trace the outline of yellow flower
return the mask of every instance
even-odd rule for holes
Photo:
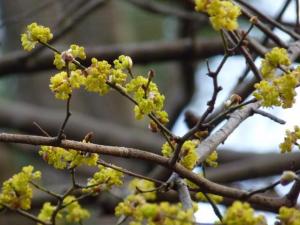
[[[225,29],[232,31],[238,28],[238,24],[237,19],[241,13],[241,11],[239,7],[231,2],[232,1],[224,0],[195,0],[195,10],[201,12],[206,12],[209,16],[211,22],[214,29],[218,31],[218,30]]]
[[[111,70],[111,66],[107,61],[103,60],[104,61],[99,61],[95,58],[92,58],[92,62],[91,66],[87,69],[87,74],[88,74],[86,78],[85,87],[86,90],[92,92],[96,92],[102,95],[106,94],[110,89],[110,88],[106,83],[110,74]]]
[[[300,128],[297,126],[295,126],[294,129],[294,131],[286,130],[286,135],[284,139],[284,142],[279,145],[280,149],[281,149],[281,153],[291,152],[292,150],[293,145],[297,145],[297,142],[300,138]]]
[[[145,193],[140,193],[146,200],[154,200],[156,199],[155,184],[152,182],[147,180],[134,178],[131,182],[130,181],[129,188],[138,194],[140,190],[141,192],[145,191]]]
[[[81,71],[79,70],[74,70],[76,71],[71,71],[70,77],[67,76],[69,75],[65,71],[58,73],[51,77],[49,86],[52,92],[54,92],[57,99],[66,100],[69,98],[70,94],[72,94],[73,89],[80,88],[80,86],[85,84],[85,78]]]
[[[35,46],[38,42],[46,43],[52,39],[53,37],[53,35],[48,27],[45,27],[37,24],[37,23],[33,23],[29,25],[28,25],[25,33],[21,35],[21,40],[23,48],[27,51],[31,51]]]
[[[238,28],[237,18],[241,13],[240,8],[232,3],[231,1],[212,0],[210,4],[208,5],[208,9],[207,11],[210,17],[210,20],[215,30],[226,29],[232,31]]]
[[[300,211],[294,208],[281,207],[279,211],[278,219],[280,220],[283,225],[300,225]]]
[[[64,199],[63,204],[67,206],[63,209],[63,211],[66,215],[66,221],[70,223],[76,223],[80,222],[85,219],[87,219],[90,217],[90,213],[87,210],[82,208],[74,196],[68,196]]]
[[[267,225],[265,218],[261,215],[257,216],[254,215],[254,211],[248,203],[243,203],[239,201],[235,201],[227,210],[223,218],[222,224],[225,225],[237,224],[250,225]]]
[[[199,155],[198,155],[196,147],[198,146],[199,142],[199,141],[195,139],[196,140],[191,140],[185,141],[183,145],[182,146],[180,153],[180,160],[179,162],[185,167],[190,170],[194,168],[196,164],[199,159]],[[171,157],[173,153],[173,150],[169,144],[169,143],[166,142],[162,147],[162,154],[167,157]],[[176,145],[173,146],[176,147]]]
[[[162,116],[164,120],[167,120],[167,115],[162,112],[162,111],[164,104],[165,97],[159,91],[157,85],[153,82],[142,76],[137,76],[137,77],[133,79],[127,84],[126,85],[126,91],[129,93],[134,93],[134,99],[139,104],[135,106],[134,110],[136,119],[141,119],[146,115],[147,115],[152,112]]]
[[[52,203],[48,202],[45,202],[43,205],[43,206],[38,216],[38,220],[39,219],[46,223],[50,223],[52,215],[56,208],[57,207],[50,204]],[[62,217],[61,213],[58,213],[57,216],[57,218],[61,218]],[[38,223],[38,225],[43,225],[40,223]]]
[[[216,150],[214,151],[209,155],[205,161],[206,164],[211,167],[217,167],[218,165],[217,158],[218,160],[218,154]]]
[[[88,188],[86,188],[82,191],[87,192],[92,192],[96,194],[102,191],[108,190],[109,189],[113,186],[119,186],[123,184],[122,178],[124,176],[122,172],[100,165],[99,167],[98,165],[99,171],[94,174],[92,178],[88,180],[87,184]]]
[[[37,179],[40,179],[41,175],[40,171],[33,172],[34,168],[30,164],[29,166],[23,167],[21,172],[17,174],[14,175],[14,176],[3,183],[2,190],[0,194],[0,203],[6,205],[11,208],[14,209],[22,209],[26,210],[30,209],[31,205],[32,193],[32,189],[30,185],[30,182]]]
[[[206,12],[208,4],[210,3],[210,0],[195,0],[195,10],[199,12]]]
[[[265,55],[265,60],[264,58],[262,62],[261,71],[262,75],[265,80],[270,80],[274,79],[276,69],[280,66],[288,66],[291,64],[290,60],[288,56],[287,49],[275,47]]]
[[[98,154],[94,153],[88,154],[78,151],[72,149],[68,149],[68,150],[63,148],[50,146],[41,146],[39,153],[47,163],[58,169],[74,168],[81,165],[96,166],[99,158]]]

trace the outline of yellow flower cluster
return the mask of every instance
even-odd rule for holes
[[[38,220],[39,219],[44,222],[46,223],[50,223],[51,221],[51,219],[52,215],[56,208],[57,207],[50,204],[52,203],[48,202],[45,202],[43,205],[43,206],[38,216]],[[61,213],[58,213],[57,216],[58,219],[62,218],[62,217]],[[36,224],[39,225],[43,225],[40,223]]]
[[[53,63],[56,67],[59,71],[60,70],[66,66],[66,62],[69,62],[69,67],[71,70],[75,70],[77,68],[75,64],[71,62],[73,62],[76,58],[82,59],[82,60],[86,59],[86,54],[84,48],[84,47],[73,44],[72,44],[69,49],[61,54],[55,53],[54,54],[54,59]]]
[[[70,149],[65,149],[60,147],[46,146],[41,146],[39,153],[47,163],[58,169],[74,168],[81,165],[96,166],[99,158],[98,154],[94,153],[87,153],[74,150]]]
[[[275,76],[276,69],[280,66],[288,66],[292,63],[291,62],[288,56],[287,50],[283,48],[275,47],[274,47],[270,52],[266,53],[265,57],[262,62],[261,71],[262,75],[265,80],[270,80],[274,78]]]
[[[227,210],[224,216],[223,217],[222,225],[242,224],[245,225],[267,225],[267,223],[263,215],[256,216],[254,215],[254,211],[248,203],[243,203],[239,201],[235,201]]]
[[[300,211],[297,209],[293,208],[281,207],[279,211],[279,214],[277,218],[279,219],[281,223],[279,224],[286,225],[300,225]]]
[[[279,77],[274,80],[272,84],[266,81],[261,81],[260,83],[256,84],[255,85],[256,91],[254,95],[258,100],[262,100],[262,105],[266,107],[278,106],[282,106],[284,108],[291,108],[295,100],[296,93],[295,89],[298,84],[298,80],[292,75],[294,74],[286,74],[286,75]]]
[[[74,196],[68,195],[63,201],[63,206],[61,210],[57,213],[56,219],[58,219],[62,220],[62,219],[68,223],[81,223],[83,219],[84,220],[89,218],[90,214],[87,210],[82,208]],[[50,202],[45,202],[38,216],[39,219],[48,224],[51,220],[52,215],[56,208],[56,206],[52,206]],[[39,222],[38,225],[42,225]]]
[[[205,164],[211,167],[217,167],[218,165],[217,158],[218,160],[218,154],[216,150],[214,151],[209,155],[205,161]]]
[[[297,145],[298,146],[297,140],[299,140],[300,138],[300,128],[299,126],[295,126],[294,129],[294,131],[286,130],[286,135],[284,139],[284,142],[279,145],[280,149],[281,149],[281,153],[291,152],[292,150],[293,145]]]
[[[109,90],[109,86],[106,83],[110,74],[111,66],[107,61],[103,60],[104,61],[99,61],[95,58],[92,58],[91,62],[91,66],[86,70],[88,74],[86,78],[85,88],[87,91],[96,92],[102,95],[106,94]]]
[[[131,58],[123,55],[119,57],[119,59],[114,61],[115,66],[113,69],[112,67],[108,62],[104,60],[103,61],[99,61],[93,57],[91,66],[87,69],[87,76],[85,86],[86,91],[96,92],[102,95],[106,94],[110,89],[109,85],[106,85],[108,81],[114,84],[118,85],[123,86],[127,78],[127,74],[123,71],[128,65],[128,58]]]
[[[93,178],[89,179],[87,183],[87,188],[83,189],[84,192],[92,192],[96,194],[101,192],[102,191],[108,190],[113,186],[121,186],[123,183],[122,179],[124,175],[123,174],[122,172],[109,168],[105,167],[101,165],[97,168],[99,168],[98,172],[96,172],[93,176]]]
[[[118,59],[114,60],[114,63],[115,69],[120,70],[127,70],[131,69],[133,65],[133,61],[132,60],[129,56],[121,55]]]
[[[261,72],[264,79],[259,83],[255,84],[256,92],[253,94],[257,99],[262,101],[262,105],[266,107],[277,106],[281,106],[284,108],[291,108],[295,100],[296,93],[295,89],[299,81],[300,69],[299,67],[293,71],[285,73],[281,77],[276,77],[276,74],[275,74],[277,67],[288,66],[291,64],[286,50],[281,48],[275,47],[270,52],[266,54],[265,58],[262,63]]]
[[[71,72],[61,71],[50,78],[50,89],[55,95],[56,99],[67,100],[71,97],[73,90],[84,86],[85,90],[103,95],[109,92],[111,86],[116,86],[125,92],[132,93],[137,104],[134,109],[136,119],[141,119],[146,115],[151,113],[154,114],[160,123],[165,124],[169,121],[167,112],[162,111],[165,99],[164,95],[160,94],[156,84],[152,82],[150,78],[147,79],[142,76],[138,76],[130,81],[125,87],[128,73],[131,74],[131,69],[133,65],[132,59],[128,56],[122,55],[117,58],[119,59],[114,60],[113,65],[104,60],[100,61],[95,58],[92,58],[90,66],[83,71],[78,68],[78,62],[75,58],[84,59],[87,57],[83,47],[73,44],[72,44],[68,50],[61,53],[60,55],[56,49],[55,51],[53,64],[60,70],[68,65],[67,71]],[[29,25],[26,33],[22,35],[22,42],[27,50],[32,49],[31,45],[35,45],[39,41],[45,43],[53,37],[49,29],[34,23]],[[154,121],[150,121],[149,128],[155,132],[159,131],[159,127]]]
[[[218,31],[222,29],[226,29],[227,30],[232,31],[238,28],[238,24],[237,19],[241,13],[240,8],[229,0],[195,0],[195,10],[201,12],[206,12],[209,16],[211,22],[214,29]]]
[[[26,32],[21,35],[21,40],[23,48],[27,51],[31,51],[35,46],[38,42],[46,43],[52,39],[53,37],[53,35],[48,27],[45,27],[37,24],[37,23],[33,23],[29,25],[28,24]]]
[[[146,200],[155,200],[156,198],[156,193],[155,191],[151,191],[155,189],[155,184],[152,182],[147,180],[134,178],[129,184],[129,189],[131,189],[134,193],[138,193],[143,196]]]
[[[161,94],[160,93],[156,84],[146,78],[142,76],[137,76],[137,77],[133,79],[127,84],[126,85],[126,91],[129,93],[134,93],[134,99],[139,104],[135,106],[134,110],[136,119],[141,119],[146,115],[150,114],[151,112],[157,115],[159,120],[164,124],[169,121],[168,120],[168,116],[166,112],[161,109],[163,109],[165,97]]]
[[[33,172],[34,168],[30,164],[29,166],[23,167],[21,172],[17,174],[14,175],[14,176],[3,183],[2,190],[0,194],[0,207],[1,209],[1,204],[13,209],[22,209],[26,210],[30,209],[31,205],[32,193],[32,189],[30,185],[30,182],[34,180],[42,178],[41,177],[41,172],[39,171]]]
[[[183,145],[182,146],[180,153],[180,160],[179,162],[185,167],[190,170],[191,170],[195,167],[198,160],[199,160],[199,156],[196,149],[199,143],[199,141],[195,139],[196,140],[191,140],[185,141]],[[173,151],[173,150],[167,141],[162,147],[162,154],[166,157],[172,157]]]
[[[66,206],[63,211],[63,212],[65,215],[66,221],[69,223],[78,223],[85,219],[88,219],[90,216],[89,212],[85,209],[82,208],[76,199],[75,196],[67,196],[64,200],[62,204]]]
[[[171,204],[167,202],[162,202],[158,204],[150,203],[146,202],[146,200],[140,195],[129,195],[123,202],[119,203],[115,209],[115,215],[119,217],[122,216],[131,217],[132,221],[128,224],[133,225],[140,225],[145,224],[158,225],[162,224],[167,225],[191,225],[195,223],[193,215],[197,209],[197,205],[195,203],[193,208],[188,210],[183,210],[181,203],[175,204]]]
[[[85,78],[80,70],[74,70],[76,71],[71,71],[70,76],[69,78],[67,72],[64,71],[56,74],[50,78],[50,84],[49,86],[51,91],[55,93],[55,98],[63,100],[67,100],[72,93],[73,89],[77,89],[85,83]]]

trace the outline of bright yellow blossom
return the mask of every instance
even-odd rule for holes
[[[115,215],[119,217],[122,216],[130,217],[133,220],[128,224],[133,225],[140,224],[162,225],[160,224],[169,225],[194,225],[194,214],[197,209],[197,205],[195,203],[192,209],[184,210],[181,203],[175,204],[171,204],[168,202],[162,202],[158,204],[149,203],[144,199],[142,195],[138,194],[139,195],[129,195],[124,201],[119,203],[115,209]]]
[[[218,30],[225,29],[231,31],[235,30],[239,27],[238,26],[237,18],[240,16],[241,12],[239,7],[228,0],[195,0],[195,7],[196,11],[202,12],[206,12],[208,15],[214,29],[218,31]]]
[[[180,153],[180,160],[179,162],[185,167],[190,170],[194,168],[196,164],[199,159],[199,155],[198,155],[196,147],[198,146],[199,142],[199,141],[195,139],[196,140],[189,140],[183,143]],[[172,157],[173,151],[173,150],[167,141],[162,147],[162,154],[167,157]]]
[[[52,76],[50,80],[50,84],[49,86],[51,90],[55,93],[55,98],[63,100],[67,100],[74,89],[78,88],[85,83],[85,78],[80,70],[70,71],[70,76],[69,78],[67,72],[63,71]]]
[[[163,116],[165,121],[168,121],[167,117],[166,112],[163,113],[162,111],[164,104],[165,97],[159,91],[157,85],[153,82],[142,76],[137,76],[137,77],[133,79],[127,84],[126,85],[126,89],[128,93],[134,93],[134,98],[137,103],[137,104],[134,109],[136,119],[141,119],[146,115],[150,114],[152,112],[157,114]]]
[[[59,147],[47,146],[41,146],[39,153],[47,163],[58,169],[74,168],[81,165],[96,166],[99,158],[98,154],[94,153],[89,154],[71,149],[67,150],[63,148]]]
[[[291,152],[294,145],[298,145],[297,141],[300,139],[300,128],[299,126],[295,126],[294,129],[294,131],[286,130],[286,135],[284,139],[284,142],[279,145],[280,149],[281,149],[281,153]]]
[[[282,225],[300,225],[300,212],[299,210],[295,208],[281,207],[279,211],[279,214],[277,218],[279,219]]]
[[[65,214],[65,218],[68,223],[76,223],[80,222],[85,219],[87,219],[90,217],[90,213],[85,209],[82,208],[76,199],[76,197],[74,196],[68,196],[64,199],[63,204],[67,206],[63,209],[63,214]]]
[[[136,178],[132,180],[131,181],[129,184],[129,188],[135,192],[135,193],[139,193],[140,190],[141,192],[140,194],[147,200],[155,200],[156,198],[155,185],[153,182],[146,180],[142,179],[138,179]],[[142,192],[145,191],[145,193]]]
[[[45,202],[43,205],[43,206],[38,216],[38,220],[39,219],[44,222],[46,223],[50,223],[51,221],[51,219],[52,215],[56,208],[57,207],[50,204],[52,203],[48,202]],[[62,217],[61,213],[58,213],[57,216],[57,218],[61,218]],[[40,223],[36,224],[39,225],[43,225]]]
[[[87,69],[87,74],[88,74],[86,78],[85,87],[86,90],[92,92],[96,92],[102,95],[106,94],[109,90],[110,88],[106,83],[110,74],[111,70],[111,66],[107,61],[103,60],[104,61],[98,61],[95,57],[94,59],[93,57],[91,66]]]
[[[30,209],[31,205],[32,193],[32,187],[30,186],[30,182],[34,180],[42,178],[41,177],[41,172],[39,171],[33,172],[34,168],[33,166],[29,165],[30,166],[23,167],[21,172],[17,174],[14,175],[14,176],[3,183],[2,190],[0,194],[0,204],[3,204],[13,209],[22,209],[26,210]]]
[[[92,178],[88,180],[87,184],[87,188],[86,188],[82,191],[86,192],[93,192],[96,194],[102,191],[108,190],[109,189],[113,186],[119,186],[123,184],[122,178],[124,176],[122,172],[100,165],[99,167],[98,165],[99,171],[94,174]]]
[[[267,225],[267,223],[265,219],[262,215],[256,216],[254,215],[254,211],[248,203],[243,203],[239,201],[235,201],[227,210],[224,216],[221,224],[224,225],[231,225],[235,224],[244,225]]]
[[[23,48],[27,51],[31,51],[35,46],[38,42],[46,43],[52,39],[53,37],[53,35],[48,27],[45,27],[37,24],[37,23],[33,23],[29,25],[28,25],[25,33],[21,35],[21,40]]]

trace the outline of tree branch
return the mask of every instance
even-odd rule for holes
[[[179,39],[181,40],[169,41],[155,41],[142,43],[122,44],[118,44],[103,46],[86,47],[87,62],[93,57],[107,60],[112,62],[115,59],[122,54],[130,55],[134,62],[135,63],[163,62],[166,61],[182,59],[186,60],[192,57],[197,59],[210,57],[223,52],[223,47],[222,42],[218,39],[214,39],[206,40],[198,39],[193,42],[189,39]],[[49,52],[41,54],[37,57],[33,57],[27,60],[25,60],[28,54],[22,51],[18,52],[12,52],[0,58],[0,77],[6,75],[16,73],[22,73],[35,72],[43,70],[53,69],[53,53]],[[192,46],[194,49],[194,53],[191,57],[190,50]]]
[[[62,140],[60,144],[57,145],[56,138],[43,137],[39,136],[0,133],[0,142],[11,143],[18,143],[34,145],[38,145],[59,146],[66,149],[72,149],[80,151],[114,156],[124,158],[130,158],[144,160],[169,168],[169,159],[149,152],[131,148],[120,147],[99,145],[68,140]],[[188,179],[198,185],[204,191],[230,198],[237,199],[241,199],[249,193],[249,192],[214,183],[188,170],[179,164],[177,162],[172,168],[180,177]],[[271,211],[278,211],[279,208],[284,205],[291,206],[291,204],[286,198],[276,198],[260,195],[254,195],[247,200],[251,203],[256,204],[266,208]]]

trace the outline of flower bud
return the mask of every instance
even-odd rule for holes
[[[290,171],[284,171],[281,176],[280,181],[281,185],[285,186],[294,181],[297,176],[295,173],[296,172]]]

